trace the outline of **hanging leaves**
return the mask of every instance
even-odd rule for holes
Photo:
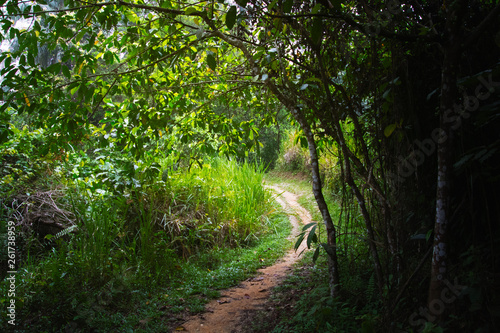
[[[30,101],[27,95],[26,94],[22,94],[24,95],[25,102],[28,107],[29,107],[31,106]]]
[[[310,30],[312,42],[315,44],[320,44],[321,42],[323,30],[323,23],[321,18],[317,17],[316,16],[313,20],[312,25]]]
[[[212,69],[214,72],[216,68],[216,60],[213,54],[207,54],[207,63],[210,69]]]
[[[237,11],[236,6],[231,6],[229,10],[226,15],[226,26],[229,28],[227,29],[232,29],[236,21],[236,19]]]

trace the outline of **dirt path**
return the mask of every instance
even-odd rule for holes
[[[281,281],[291,269],[291,267],[298,259],[298,254],[307,246],[303,243],[297,252],[291,250],[279,261],[274,265],[258,270],[258,275],[243,282],[237,287],[223,291],[220,298],[209,303],[206,307],[206,312],[195,316],[182,325],[184,331],[193,332],[218,333],[235,333],[239,331],[239,324],[247,317],[249,312],[262,309],[270,294],[270,290],[281,282]],[[296,238],[300,231],[300,225],[296,216],[298,215],[303,224],[311,223],[311,214],[297,203],[297,196],[292,193],[282,190],[276,186],[267,186],[280,195],[276,199],[281,206],[286,209],[289,215],[289,219],[293,227],[292,232],[290,237]]]

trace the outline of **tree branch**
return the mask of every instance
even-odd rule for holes
[[[500,2],[477,27],[467,36],[463,44],[462,43],[462,48],[466,48],[467,47],[471,44],[478,39],[478,38],[489,25],[493,23],[496,18],[500,15]]]
[[[367,36],[371,37],[374,35],[378,35],[396,40],[403,41],[413,42],[418,40],[423,41],[432,42],[439,41],[439,35],[426,36],[428,35],[418,35],[402,34],[389,31],[384,29],[383,30],[381,26],[377,26],[378,30],[375,34],[370,32],[372,26],[368,24],[356,21],[356,20],[348,15],[315,14],[280,15],[266,13],[264,14],[274,18],[290,19],[303,18],[309,18],[318,17],[325,18],[331,20],[341,20],[357,30],[359,32]]]

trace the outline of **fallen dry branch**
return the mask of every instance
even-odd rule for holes
[[[54,234],[74,225],[75,225],[75,215],[57,200],[63,196],[62,191],[54,190],[34,193],[33,194],[17,196],[10,200],[10,203],[3,202],[4,207],[9,213],[9,219],[15,221],[17,226],[21,232],[29,232],[33,231],[40,235],[44,236],[48,234]]]

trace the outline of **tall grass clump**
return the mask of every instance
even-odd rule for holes
[[[191,253],[193,248],[232,246],[248,243],[252,239],[257,237],[266,230],[265,217],[271,209],[271,196],[263,187],[263,171],[261,167],[229,160],[216,158],[207,160],[202,168],[192,169],[187,173],[178,173],[169,178],[165,187],[165,207],[160,208],[162,217],[166,217],[161,223],[163,227],[171,236],[172,242],[177,244],[184,251]]]
[[[102,277],[106,274],[106,269],[110,264],[113,253],[119,249],[120,245],[118,244],[124,223],[123,211],[125,204],[124,199],[115,197],[103,190],[99,190],[94,192],[76,188],[79,190],[79,197],[74,197],[69,190],[68,193],[77,219],[76,224],[78,231],[72,236],[71,243],[73,247],[73,251],[78,254],[81,261],[86,267],[80,267],[86,271],[89,278],[95,278]]]

